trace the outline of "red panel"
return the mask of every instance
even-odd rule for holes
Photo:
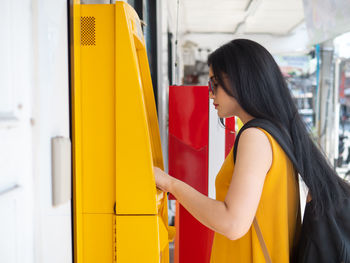
[[[170,86],[169,93],[169,134],[173,135],[186,144],[196,149],[199,149],[208,144],[209,122],[208,115],[209,117],[209,101],[208,86]]]
[[[202,193],[208,195],[208,155],[209,133],[209,95],[207,86],[170,86],[169,95],[169,174],[187,183]],[[177,205],[176,214],[176,227],[177,231],[175,243],[175,262],[188,263],[202,262],[206,263],[210,261],[210,256],[213,234],[213,232],[201,224],[186,211],[181,205]]]
[[[189,184],[202,193],[208,195],[208,154],[209,132],[209,95],[207,86],[170,86],[169,93],[169,174]],[[174,199],[171,195],[169,199]]]
[[[227,156],[231,150],[234,144],[235,136],[235,119],[236,118],[233,117],[225,119],[225,128],[226,126],[225,133],[225,156]]]
[[[208,194],[208,147],[204,146],[198,150],[191,146],[186,144],[180,140],[172,134],[169,134],[169,174],[185,182],[190,185],[203,194],[206,195]],[[168,198],[174,199],[172,195]]]
[[[210,230],[195,219],[181,204],[177,205],[176,215],[178,219],[175,226],[178,232],[177,238],[180,242],[175,241],[175,251],[177,248],[179,253],[176,257],[175,263],[209,263],[210,261],[212,242],[214,236],[214,232]]]

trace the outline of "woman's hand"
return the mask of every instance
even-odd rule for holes
[[[174,178],[169,175],[159,168],[154,166],[154,171],[156,186],[161,190],[166,192],[170,192],[171,188],[171,184],[174,179]]]

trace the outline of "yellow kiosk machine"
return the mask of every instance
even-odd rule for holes
[[[156,189],[153,171],[153,165],[163,168],[162,154],[157,116],[144,38],[139,19],[135,11],[125,2],[107,5],[82,5],[75,0],[71,7],[72,39],[71,43],[73,139],[74,173],[73,185],[74,203],[74,255],[76,263],[105,263],[109,262],[128,263],[148,263],[169,262],[168,236],[167,199],[163,192]]]

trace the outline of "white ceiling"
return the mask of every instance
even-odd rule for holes
[[[207,33],[213,34],[222,33],[233,34],[237,33],[242,34],[260,34],[287,35],[304,20],[303,0],[215,0],[180,0],[179,20],[179,26],[182,32],[186,34]]]

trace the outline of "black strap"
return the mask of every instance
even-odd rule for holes
[[[238,147],[239,138],[244,130],[251,127],[258,127],[263,129],[269,133],[278,143],[292,162],[299,173],[299,171],[297,161],[294,154],[292,140],[288,132],[285,128],[276,126],[275,124],[268,120],[264,119],[260,119],[256,118],[251,120],[245,124],[244,125],[240,130],[235,139],[234,150],[234,163],[236,160],[236,158]]]

